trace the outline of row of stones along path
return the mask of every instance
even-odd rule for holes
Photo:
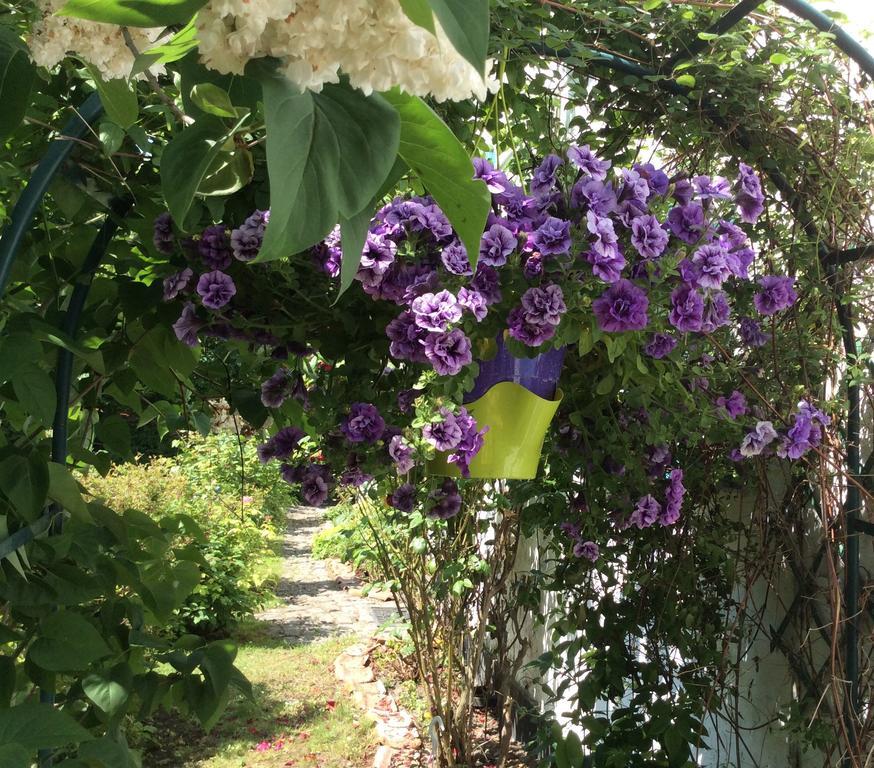
[[[289,509],[287,530],[284,539],[284,559],[281,579],[276,593],[282,603],[258,614],[258,618],[271,624],[274,633],[291,644],[303,644],[322,638],[352,635],[362,639],[370,639],[381,626],[396,615],[395,604],[362,596],[357,589],[348,589],[355,581],[338,576],[321,560],[315,559],[312,554],[312,542],[316,533],[327,526],[323,510],[311,507],[298,506]]]

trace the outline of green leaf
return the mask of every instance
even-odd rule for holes
[[[409,19],[415,24],[425,29],[433,34],[436,34],[433,13],[428,0],[400,0],[400,4],[402,9]]]
[[[95,430],[97,438],[112,452],[123,458],[127,458],[131,452],[131,438],[129,424],[118,415],[111,415],[97,422]]]
[[[396,158],[399,138],[399,120],[395,111],[378,95],[365,96],[359,91],[343,85],[327,85],[320,94],[300,93],[294,84],[282,75],[256,68],[256,74],[262,84],[267,135],[266,151],[270,184],[271,216],[257,261],[267,261],[288,256],[314,245],[326,235],[341,217],[347,219],[362,212],[388,175]]]
[[[188,22],[197,11],[205,4],[207,0],[70,0],[58,11],[58,15],[69,16],[118,25],[140,27],[158,27]]]
[[[475,267],[480,241],[491,204],[491,197],[484,182],[473,178],[474,172],[472,163],[463,146],[434,111],[421,99],[392,91],[385,96],[399,112],[401,119],[400,155],[421,180],[450,221],[466,248],[471,264]]]
[[[769,56],[769,61],[772,65],[779,66],[787,63],[791,61],[791,57],[785,54],[781,53],[776,53]]]
[[[225,143],[248,117],[242,118],[230,129],[222,122],[214,118],[205,118],[186,128],[176,135],[164,149],[161,160],[161,182],[163,195],[173,219],[180,224],[184,222],[199,187],[221,151]]]
[[[212,83],[198,83],[191,90],[191,99],[202,111],[219,117],[238,118],[237,114],[228,94],[224,89]]]
[[[254,171],[254,163],[251,153],[244,147],[238,147],[231,151],[224,151],[220,152],[207,172],[197,191],[197,195],[206,197],[217,196],[227,196],[239,190],[251,181]]]
[[[12,380],[22,370],[32,365],[32,362],[42,357],[42,346],[32,333],[13,333],[0,339],[0,358],[3,362],[0,368],[0,382]]]
[[[166,42],[139,54],[135,61],[131,72],[131,76],[137,75],[155,64],[165,64],[180,60],[198,46],[194,18]]]
[[[131,690],[133,680],[131,669],[126,663],[116,665],[110,670],[86,676],[82,682],[83,689],[87,697],[106,714],[111,717],[115,715],[128,700]]]
[[[340,218],[341,244],[342,253],[339,291],[337,297],[337,301],[351,284],[357,272],[373,212],[369,206],[349,219]]]
[[[49,485],[49,470],[46,462],[38,457],[18,454],[6,457],[0,464],[0,494],[5,496],[22,517],[30,521],[35,519],[41,514],[46,502]]]
[[[0,111],[0,139],[9,135],[22,121],[30,101],[30,96],[35,74],[35,68],[31,61],[25,46],[15,31],[5,26],[0,26],[0,103],[3,107]]]
[[[489,26],[489,9],[488,0],[427,0],[450,41],[458,52],[469,61],[480,75],[484,75],[486,58],[488,50]]]
[[[28,364],[16,374],[12,382],[14,394],[24,410],[46,427],[53,422],[56,404],[56,397],[54,384],[48,374],[40,368],[32,364]]]
[[[690,74],[683,74],[675,78],[675,81],[677,84],[687,88],[692,88],[696,85],[696,80],[694,76]]]
[[[0,747],[0,768],[31,768],[32,764],[32,760],[29,750],[17,744],[5,744]]]
[[[573,731],[569,731],[565,738],[565,752],[568,765],[572,768],[581,768],[584,764],[584,755],[582,745],[579,736]]]
[[[41,632],[29,650],[28,657],[32,662],[43,669],[54,672],[80,671],[86,669],[91,663],[110,654],[111,650],[104,639],[93,625],[80,615],[70,611],[63,610],[46,617],[41,624]]]
[[[48,464],[49,472],[49,486],[48,497],[65,509],[74,517],[87,520],[90,516],[78,484],[67,468],[51,460]]]
[[[91,740],[93,736],[68,715],[50,705],[33,702],[28,702],[18,706],[0,711],[0,743],[7,747],[13,745],[31,751],[44,748],[59,748],[67,745]]]
[[[135,123],[139,114],[139,106],[136,92],[129,81],[120,78],[108,80],[104,80],[98,70],[91,65],[87,65],[87,69],[94,81],[107,116],[112,122],[126,129]]]

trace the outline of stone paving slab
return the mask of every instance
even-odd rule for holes
[[[356,594],[345,588],[331,574],[325,562],[312,557],[312,542],[315,535],[328,525],[322,509],[297,505],[288,511],[288,525],[283,548],[284,559],[281,577],[276,593],[282,603],[260,613],[255,617],[272,625],[274,633],[292,644],[304,644],[317,639],[347,635],[370,639],[380,627],[397,616],[394,605]]]

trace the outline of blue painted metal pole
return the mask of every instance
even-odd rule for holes
[[[12,212],[11,220],[0,238],[0,298],[2,298],[11,275],[11,271],[22,242],[30,227],[34,216],[47,190],[61,166],[71,152],[76,139],[81,138],[89,132],[90,126],[104,111],[96,91],[86,99],[78,111],[62,129],[60,136],[52,142],[33,174]]]

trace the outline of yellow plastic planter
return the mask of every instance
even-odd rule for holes
[[[480,429],[488,425],[483,446],[470,465],[470,477],[486,479],[533,479],[536,475],[545,434],[562,400],[563,393],[557,389],[555,399],[547,400],[512,382],[500,382],[491,387],[483,396],[465,406],[475,418]],[[440,454],[428,464],[431,474],[456,477],[460,474],[457,465],[447,462],[445,454]]]

